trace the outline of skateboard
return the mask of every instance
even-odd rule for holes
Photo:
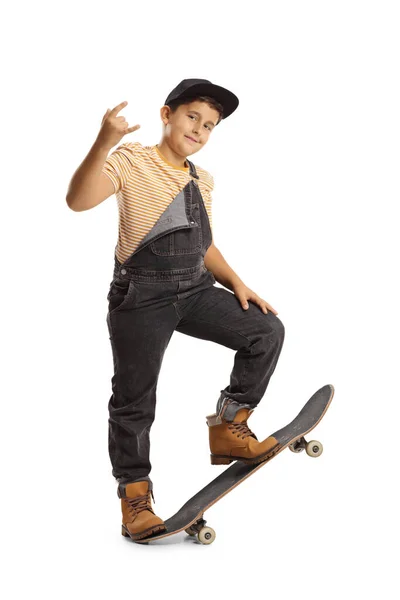
[[[166,531],[146,537],[141,540],[133,540],[137,543],[144,544],[170,536],[184,530],[189,535],[197,538],[200,543],[209,544],[213,542],[216,536],[215,531],[210,527],[206,526],[206,522],[203,517],[206,510],[286,448],[296,453],[306,450],[307,455],[314,457],[319,457],[323,450],[322,444],[315,440],[307,442],[304,437],[309,432],[319,423],[329,407],[334,394],[334,386],[329,384],[322,387],[309,399],[295,419],[286,426],[272,434],[279,442],[263,462],[251,465],[236,461],[183,505],[177,513],[165,521]],[[129,537],[128,533],[122,528],[122,535]]]

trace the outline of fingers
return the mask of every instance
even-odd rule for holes
[[[131,133],[131,132],[135,131],[140,128],[140,124],[138,124],[132,127],[127,129],[127,133]]]
[[[118,130],[123,132],[123,136],[129,134],[139,129],[141,127],[140,123],[128,128],[128,123],[126,122],[125,117],[121,115],[117,116],[118,114],[128,103],[127,101],[123,101],[110,110],[111,109],[107,109],[102,121],[102,126],[105,120],[110,117],[111,119],[115,119],[115,121],[119,121],[124,127]]]
[[[122,102],[116,106],[110,111],[110,115],[112,116],[116,116],[120,110],[121,111],[128,103],[129,102],[125,101],[123,102]]]
[[[268,312],[269,309],[273,314],[277,315],[278,314],[276,310],[268,303],[265,301],[261,299],[259,299],[258,303],[260,307],[266,315]]]
[[[273,314],[277,315],[278,313],[271,305],[264,300],[257,296],[253,296],[255,297],[250,298],[251,301],[258,305],[265,315],[266,314],[267,314],[269,309]],[[247,298],[243,298],[242,297],[241,302],[242,307],[246,310],[248,309],[248,303],[246,299]]]
[[[271,304],[265,303],[267,305],[265,306],[269,308],[268,309],[276,315],[279,313],[270,305]]]
[[[264,313],[265,314],[267,314],[268,313],[267,306],[269,306],[267,303],[260,298],[258,298],[254,300],[254,303],[258,305]]]
[[[266,309],[269,309],[273,314],[277,315],[278,314],[276,310],[269,304],[265,301],[260,299],[260,300],[259,304],[265,314],[269,311]]]

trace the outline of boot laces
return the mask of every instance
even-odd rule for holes
[[[151,506],[150,493],[153,495],[151,490],[144,495],[131,498],[127,497],[125,499],[131,509],[138,513],[144,510],[147,510],[155,514]]]
[[[237,436],[238,437],[242,436],[242,439],[247,438],[245,437],[251,436],[257,440],[256,436],[247,425],[245,420],[244,421],[236,423],[237,422],[232,423],[227,427],[232,430]]]

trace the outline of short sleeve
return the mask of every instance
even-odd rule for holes
[[[108,157],[103,165],[102,172],[108,176],[114,185],[114,193],[121,191],[124,187],[131,173],[134,157],[132,149],[128,143],[124,143],[117,147]]]

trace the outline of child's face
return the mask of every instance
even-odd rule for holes
[[[218,121],[219,115],[218,111],[201,101],[195,101],[185,105],[180,105],[174,114],[165,112],[165,117],[162,119],[166,127],[164,135],[169,138],[169,143],[181,154],[185,156],[193,154],[200,150],[207,142]],[[191,141],[187,136],[192,138],[196,141]]]

